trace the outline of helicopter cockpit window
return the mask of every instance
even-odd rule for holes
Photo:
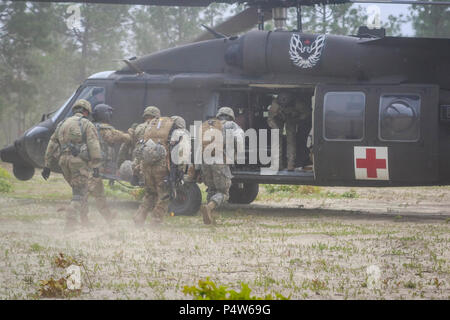
[[[379,116],[379,136],[380,140],[389,141],[416,141],[419,139],[420,131],[420,96],[416,95],[400,94],[387,94],[380,97]]]
[[[96,105],[101,103],[105,103],[105,88],[101,87],[93,86],[88,86],[84,88],[76,99],[76,100],[83,99],[87,100],[91,103],[91,107],[93,110]],[[67,117],[71,116],[72,114],[71,110],[70,109],[66,116]]]
[[[365,97],[364,92],[327,92],[324,97],[324,136],[325,140],[336,140],[340,141],[351,140],[362,140],[364,136]]]

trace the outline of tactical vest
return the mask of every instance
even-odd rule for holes
[[[114,148],[109,145],[103,138],[103,133],[108,130],[112,130],[115,129],[111,126],[107,124],[99,123],[94,123],[94,124],[96,128],[99,139],[102,155],[103,163],[103,167],[106,173],[109,173],[114,174],[116,171],[116,164],[114,160],[114,157],[115,153]]]
[[[61,154],[65,154],[70,153],[74,156],[80,156],[84,160],[89,161],[89,157],[86,142],[86,134],[85,129],[83,125],[83,119],[90,121],[83,117],[79,117],[73,116],[72,117],[65,119],[57,129],[57,135],[58,141],[60,145]]]
[[[215,138],[215,134],[212,132],[209,134],[213,137],[209,140],[205,138],[205,134],[210,130],[219,130],[223,137],[223,121],[220,120],[216,118],[213,118],[206,121],[202,124],[202,146],[203,150],[210,144],[214,142]]]
[[[144,140],[152,139],[155,143],[159,143],[164,146],[168,154],[169,151],[168,147],[169,145],[169,138],[172,131],[173,130],[174,120],[168,117],[162,117],[156,118],[151,120],[146,129],[144,135]]]

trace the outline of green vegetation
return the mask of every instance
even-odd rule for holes
[[[13,191],[13,187],[10,181],[9,181],[11,178],[11,176],[8,171],[0,167],[0,193],[9,193]]]
[[[281,200],[286,198],[290,199],[301,198],[357,198],[358,196],[357,192],[353,189],[351,189],[342,193],[339,193],[327,190],[326,191],[321,187],[317,186],[301,185],[285,185],[267,184],[263,184],[259,195],[258,196],[257,200]]]
[[[289,300],[291,296],[286,297],[279,293],[265,295],[264,297],[251,296],[251,290],[247,284],[241,281],[241,290],[237,291],[229,289],[225,286],[221,285],[216,285],[208,276],[205,280],[198,280],[198,287],[194,286],[184,286],[182,292],[186,295],[190,295],[196,300],[264,300],[275,300],[273,299],[282,300]]]

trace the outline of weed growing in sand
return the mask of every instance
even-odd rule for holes
[[[354,189],[350,189],[352,190],[343,193],[342,196],[342,197],[347,198],[356,198],[358,197],[357,193]]]
[[[185,295],[189,295],[193,296],[197,300],[263,300],[271,300],[275,299],[280,300],[290,300],[290,295],[286,297],[279,293],[269,294],[263,297],[251,296],[251,290],[248,285],[248,284],[241,282],[241,289],[239,292],[228,288],[222,285],[216,285],[208,276],[205,280],[198,280],[198,287],[194,286],[184,286],[184,289],[182,291]]]
[[[5,179],[0,176],[0,193],[9,193],[13,191],[13,187],[11,183],[6,179]],[[0,169],[2,169],[1,167]]]

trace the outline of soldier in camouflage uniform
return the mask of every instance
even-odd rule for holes
[[[224,164],[201,164],[201,170],[202,180],[208,188],[207,191],[207,204],[201,206],[201,211],[204,223],[207,224],[216,224],[215,214],[214,210],[226,202],[229,198],[229,192],[232,182],[231,183],[232,176],[229,164],[223,163]],[[235,118],[234,111],[228,107],[223,107],[218,110],[216,117],[222,124],[224,145],[226,142],[226,132],[230,130],[234,139],[238,138],[243,139],[244,137],[244,131],[234,122]],[[228,150],[224,150],[225,154]]]
[[[168,182],[170,162],[170,146],[180,141],[179,137],[184,136],[184,133],[176,131],[185,129],[185,121],[181,117],[175,118],[158,117],[150,121],[146,127],[143,138],[147,146],[149,142],[158,146],[153,149],[161,151],[150,151],[149,155],[144,147],[139,161],[139,165],[143,173],[145,185],[145,195],[142,203],[133,219],[137,227],[142,227],[150,211],[152,212],[151,219],[153,225],[158,225],[162,223],[164,216],[167,212],[170,199],[169,193]],[[153,157],[158,160],[150,162],[146,159]],[[159,156],[156,152],[160,153]]]
[[[155,106],[149,106],[145,108],[142,117],[144,122],[136,126],[135,129],[131,128],[127,131],[130,135],[131,139],[130,146],[132,157],[133,165],[132,163],[133,175],[133,179],[132,184],[139,185],[140,177],[142,174],[140,166],[139,155],[139,151],[142,146],[145,130],[151,120],[160,117],[160,110]]]
[[[94,109],[92,114],[99,139],[102,152],[103,161],[100,170],[100,174],[106,174],[115,175],[117,170],[114,155],[115,152],[114,147],[123,143],[129,143],[131,140],[129,135],[117,130],[110,124],[112,116],[113,108],[105,104],[98,104]],[[89,181],[89,194],[94,196],[97,209],[109,224],[115,216],[111,211],[106,201],[102,177],[91,177]]]
[[[134,132],[139,123],[133,123],[131,127],[128,130],[128,134],[130,135],[130,139],[129,142],[125,143],[122,144],[119,149],[117,157],[117,166],[120,167],[125,161],[129,160],[129,161],[133,160],[133,149],[131,136]]]
[[[95,126],[87,118],[91,111],[91,104],[87,101],[82,99],[75,102],[72,108],[73,115],[60,123],[51,137],[45,155],[45,166],[42,172],[42,176],[46,180],[50,177],[50,169],[52,158],[57,158],[64,177],[71,187],[73,195],[71,203],[67,210],[66,223],[66,231],[73,231],[77,223],[77,215],[79,214],[82,226],[89,226],[88,215],[88,205],[87,201],[89,176],[92,167],[94,177],[99,177],[99,170],[102,160],[100,144]]]
[[[282,158],[282,132],[285,126],[286,131],[287,155],[287,168],[290,172],[296,169],[297,139],[300,139],[306,151],[306,137],[309,131],[308,129],[305,137],[298,137],[298,131],[305,131],[304,128],[299,128],[299,124],[305,126],[306,122],[311,119],[311,105],[304,96],[295,97],[293,94],[283,92],[279,94],[277,98],[273,100],[272,104],[269,108],[268,113],[268,125],[273,129],[278,129],[281,131],[279,144],[280,150],[280,161]]]

